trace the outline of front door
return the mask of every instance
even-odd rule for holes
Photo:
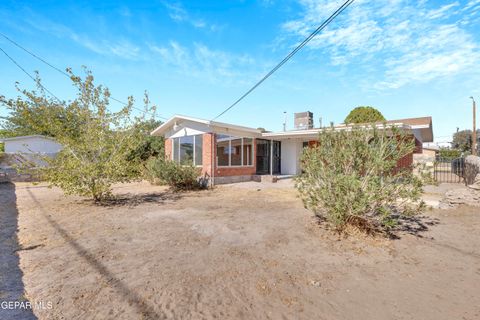
[[[256,139],[257,148],[256,165],[256,172],[261,175],[266,174],[270,174],[270,164],[272,160],[272,168],[273,174],[279,174],[281,170],[281,141],[273,141],[273,155],[272,152],[272,140]]]

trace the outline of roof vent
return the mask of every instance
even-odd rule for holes
[[[313,113],[308,111],[307,112],[295,113],[294,118],[294,126],[296,130],[305,130],[312,129],[313,127]]]

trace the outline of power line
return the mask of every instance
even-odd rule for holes
[[[68,73],[53,65],[47,61],[26,48],[15,41],[6,35],[0,32],[0,35],[4,37],[7,40],[19,48],[40,61],[58,72],[62,74],[70,79],[71,77]],[[110,99],[124,105],[128,105],[129,104],[122,101],[111,96],[110,95]],[[141,112],[146,113],[145,110],[143,110],[134,106],[131,106],[132,108]],[[159,118],[167,120],[169,119],[161,116],[156,116]],[[53,95],[50,91],[47,90],[49,93]],[[13,61],[11,58],[10,59]]]
[[[213,120],[218,118],[227,112],[235,106],[259,86],[275,72],[281,67],[309,42],[329,24],[340,14],[349,6],[356,0],[347,0],[327,19],[316,29],[303,41],[278,64],[259,81],[231,105],[222,112],[212,119]]]
[[[43,85],[35,78],[29,73],[14,59],[2,48],[0,46],[0,50],[17,66],[20,69],[29,77],[35,82],[43,89],[58,100],[61,104],[62,103],[64,102],[61,100]]]
[[[29,54],[42,62],[47,65],[66,76],[70,79],[70,75],[69,75],[64,71],[56,67],[27,49],[16,42],[10,38],[6,35],[0,32],[0,35],[16,46]]]

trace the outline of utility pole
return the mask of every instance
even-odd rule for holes
[[[474,98],[473,97],[469,97],[472,99],[473,105],[473,123],[472,142],[472,155],[477,155],[477,145],[476,126],[476,102]]]

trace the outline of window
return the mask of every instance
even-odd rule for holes
[[[192,136],[187,136],[179,138],[180,142],[180,163],[184,165],[191,164],[195,163],[194,162],[193,155],[194,149],[193,144],[194,146],[194,137]]]
[[[217,135],[217,156],[218,166],[228,166],[230,165],[229,158],[231,150],[230,149],[230,137],[225,135]]]
[[[173,138],[173,146],[172,159],[177,162],[183,165],[192,164],[196,166],[202,165],[202,161],[203,159],[202,155],[203,145],[203,139],[202,135],[196,135],[194,136],[186,136],[177,138]]]
[[[177,162],[180,162],[180,156],[179,149],[180,151],[179,142],[179,138],[174,138],[173,141],[173,160]]]
[[[242,140],[241,138],[239,139],[233,139],[230,141],[231,145],[230,149],[231,163],[232,166],[241,166],[242,164]]]
[[[253,138],[243,138],[225,135],[217,135],[217,166],[253,166]]]
[[[203,136],[201,135],[196,135],[195,137],[194,135],[195,141],[195,165],[200,166],[198,165],[202,165],[203,161]]]
[[[253,139],[249,138],[243,138],[243,165],[245,165],[249,166],[253,165]]]

